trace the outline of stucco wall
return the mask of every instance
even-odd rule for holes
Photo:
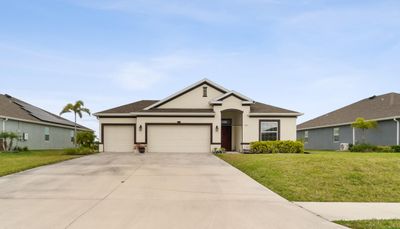
[[[73,147],[73,142],[71,142],[71,131],[73,131],[73,128],[70,129],[66,128],[30,123],[19,121],[9,120],[5,122],[5,131],[15,132],[22,135],[22,133],[28,133],[28,141],[18,141],[13,144],[16,146],[23,147],[27,147],[34,150],[39,149],[56,149],[69,148]],[[50,141],[45,141],[45,127],[49,127],[50,137]],[[1,126],[1,132],[3,127],[2,125],[3,120],[0,120]]]
[[[253,117],[251,118],[250,118],[248,123],[244,127],[248,134],[247,135],[247,140],[248,142],[257,141],[259,140],[259,124],[260,120],[279,120],[280,122],[280,140],[296,140],[296,122],[297,118],[293,117],[269,117],[263,118],[265,117],[259,118]]]
[[[242,105],[242,100],[241,100],[233,96],[231,96],[223,100],[223,104],[214,106],[215,117],[148,117],[126,118],[99,118],[100,128],[102,123],[136,123],[136,141],[139,143],[145,142],[146,138],[146,124],[151,123],[199,123],[212,124],[212,131],[213,135],[211,149],[220,147],[221,139],[221,118],[232,118],[233,122],[232,135],[232,139],[233,149],[241,151],[248,143],[259,140],[259,120],[280,120],[280,136],[281,140],[296,140],[296,117],[270,117],[266,118],[250,117],[250,106]],[[193,102],[197,99],[191,99],[190,103],[183,105],[193,109]],[[207,104],[209,103],[210,97],[207,97]],[[171,106],[171,108],[176,108],[176,106]],[[197,105],[202,105],[202,102]],[[202,87],[200,87],[202,94]],[[209,86],[209,93],[211,91]],[[243,142],[246,145],[242,145]],[[140,131],[140,126],[142,127]]]
[[[217,98],[223,94],[219,91],[205,84],[202,85],[174,99],[160,106],[159,108],[193,108],[206,109],[210,109],[212,108],[210,104],[209,103],[213,98]],[[208,89],[208,95],[207,97],[203,97],[203,86],[206,86]]]

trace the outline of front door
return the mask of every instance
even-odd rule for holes
[[[221,134],[221,147],[225,148],[226,151],[231,151],[232,149],[232,120],[230,119],[223,119],[221,123],[222,123]]]

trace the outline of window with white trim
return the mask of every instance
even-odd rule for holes
[[[310,132],[306,131],[304,133],[304,143],[308,143],[309,139],[309,133]]]
[[[260,140],[263,141],[274,141],[279,140],[279,122],[277,121],[261,121],[260,124]]]
[[[44,137],[45,141],[50,141],[50,131],[49,127],[45,127],[44,130]]]
[[[70,138],[71,142],[74,142],[74,132],[72,129],[70,132]]]
[[[335,142],[339,142],[340,140],[340,135],[339,131],[340,133],[340,128],[334,128],[333,131],[333,141]]]

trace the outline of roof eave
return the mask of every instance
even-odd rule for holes
[[[67,128],[74,128],[74,126],[72,125],[67,125],[56,123],[43,121],[39,120],[37,121],[25,119],[11,117],[9,116],[0,115],[0,118],[5,119],[24,122],[31,123],[33,123],[43,125],[47,125],[60,127]],[[77,129],[80,130],[85,130],[95,132],[91,129],[83,126],[84,127],[81,127],[77,126]]]
[[[294,113],[250,113],[249,115],[250,117],[265,116],[272,116],[270,117],[276,116],[297,117],[305,114],[302,113],[296,112]]]
[[[107,113],[97,114],[97,117],[130,117],[134,118],[140,116],[158,116],[156,117],[169,116],[181,115],[190,116],[215,116],[215,113],[213,112],[131,112],[129,113]]]

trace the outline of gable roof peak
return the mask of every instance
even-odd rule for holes
[[[155,108],[183,94],[184,94],[192,89],[204,84],[207,84],[216,89],[224,93],[230,92],[229,91],[229,90],[214,82],[206,78],[205,78],[201,80],[169,96],[164,99],[157,102],[143,109],[145,110],[149,110],[153,108]]]
[[[221,101],[231,96],[234,96],[242,100],[243,100],[242,104],[253,104],[254,102],[254,100],[236,91],[232,90],[216,98],[211,101],[210,100],[210,104],[219,104],[223,102]]]

